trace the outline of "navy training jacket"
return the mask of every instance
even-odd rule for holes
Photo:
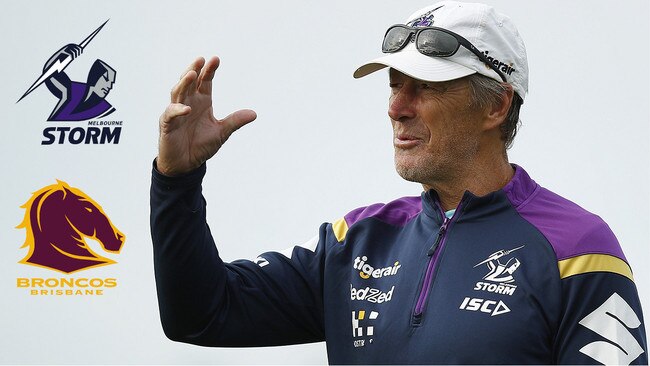
[[[647,345],[641,308],[632,272],[614,235],[602,219],[538,185],[517,165],[513,180],[502,189],[480,198],[466,192],[452,219],[445,218],[434,191],[357,209],[335,222],[321,225],[318,235],[306,243],[282,252],[266,252],[254,261],[241,260],[226,264],[221,260],[206,221],[206,204],[201,192],[201,184],[206,165],[184,177],[165,177],[153,169],[151,196],[151,227],[159,305],[164,332],[172,340],[208,346],[264,346],[326,341],[330,364],[648,364]]]

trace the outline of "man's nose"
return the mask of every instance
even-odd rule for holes
[[[391,120],[404,122],[412,118],[416,115],[415,110],[415,92],[405,86],[393,93],[389,100],[388,114]]]

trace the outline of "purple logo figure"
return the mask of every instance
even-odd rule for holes
[[[17,228],[26,228],[26,239],[23,248],[28,247],[30,251],[20,263],[38,266],[66,273],[70,273],[81,270],[115,263],[115,261],[98,255],[87,245],[86,238],[93,239],[99,242],[104,250],[114,253],[119,253],[125,240],[125,236],[114,226],[104,212],[101,206],[80,190],[69,186],[67,183],[57,180],[57,184],[47,186],[34,193],[30,199],[22,206],[26,211],[22,222]]]
[[[445,5],[441,5],[441,6],[435,8],[431,10],[417,18],[408,23],[407,25],[411,27],[430,27],[433,25],[434,21],[434,19],[433,21],[434,16],[432,13],[439,9],[443,7]]]
[[[53,54],[45,64],[42,74],[17,102],[20,101],[39,86],[44,83],[53,95],[59,99],[47,121],[80,121],[107,116],[116,110],[106,99],[116,80],[116,71],[104,61],[97,59],[91,67],[85,83],[72,81],[64,71],[71,62],[83,53],[83,50],[108,21],[108,20],[98,28],[79,44],[68,44]]]

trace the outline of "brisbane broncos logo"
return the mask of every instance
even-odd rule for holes
[[[28,255],[19,262],[68,273],[90,268],[111,264],[116,262],[93,252],[86,242],[86,238],[97,240],[106,251],[113,253],[119,253],[126,237],[114,226],[104,212],[101,206],[80,190],[69,186],[66,182],[56,180],[57,184],[47,186],[34,193],[30,199],[22,206],[26,211],[23,221],[17,228],[26,228],[26,240],[22,248],[29,247]]]

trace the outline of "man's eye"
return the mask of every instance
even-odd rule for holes
[[[420,88],[424,90],[427,90],[439,93],[444,93],[447,89],[445,86],[437,84],[423,83],[421,85],[420,83]]]

